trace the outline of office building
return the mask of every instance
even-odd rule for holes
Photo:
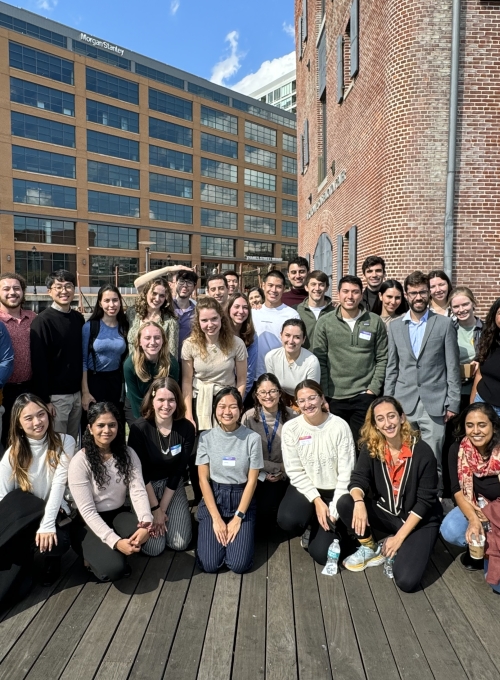
[[[296,69],[263,86],[250,94],[250,96],[277,107],[296,114]]]

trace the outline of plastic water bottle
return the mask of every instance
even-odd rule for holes
[[[327,558],[327,562],[323,570],[322,569],[322,574],[327,575],[336,575],[338,572],[338,562],[340,555],[340,545],[338,539],[335,539],[330,545],[328,549]]]
[[[487,505],[487,503],[485,499],[481,496],[479,496],[477,502],[478,506],[482,509]],[[487,521],[482,523],[483,529],[486,534],[491,528],[490,523],[491,522]]]
[[[386,557],[384,564],[383,571],[384,575],[389,578],[393,579],[394,577],[393,570],[393,566],[395,558],[395,556],[393,557]]]

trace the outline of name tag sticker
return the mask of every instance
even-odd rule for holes
[[[360,339],[367,340],[369,341],[371,339],[372,333],[368,331],[360,331],[359,336]]]
[[[301,446],[310,445],[312,444],[312,436],[310,435],[307,435],[299,437],[299,443]]]
[[[222,462],[223,466],[230,467],[234,467],[235,465],[236,459],[235,457],[225,456],[224,458],[223,456]]]
[[[170,451],[172,456],[175,456],[181,453],[182,449],[182,445],[180,444],[179,444],[171,447]]]

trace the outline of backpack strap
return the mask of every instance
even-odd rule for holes
[[[93,373],[97,373],[97,358],[94,346],[94,343],[97,338],[99,334],[100,328],[100,319],[90,319],[90,329],[88,349],[88,354],[91,354],[93,361],[94,368]]]

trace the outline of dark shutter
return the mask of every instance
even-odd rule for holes
[[[337,239],[337,286],[343,275],[343,236],[338,234]]]
[[[303,41],[307,40],[308,27],[307,16],[307,0],[302,0],[302,39]]]
[[[305,167],[304,156],[304,150],[305,138],[303,132],[300,137],[300,155],[301,173],[304,174]]]
[[[359,0],[352,0],[350,15],[350,78],[354,77],[359,72],[359,42],[358,38],[359,32]]]
[[[319,88],[318,97],[321,98],[325,89],[326,85],[326,30],[324,29],[318,45],[318,84]]]
[[[308,124],[308,120],[307,118],[304,122],[304,167],[308,165],[309,163],[309,143]]]
[[[344,70],[343,47],[343,36],[339,35],[337,38],[337,103],[341,103],[343,99],[344,83]]]
[[[358,227],[354,226],[349,229],[348,236],[349,240],[348,245],[348,256],[349,260],[348,265],[348,273],[351,275],[356,275],[357,261],[357,228]]]
[[[299,18],[298,43],[298,49],[299,57],[301,60],[303,53],[303,18],[301,15]]]

